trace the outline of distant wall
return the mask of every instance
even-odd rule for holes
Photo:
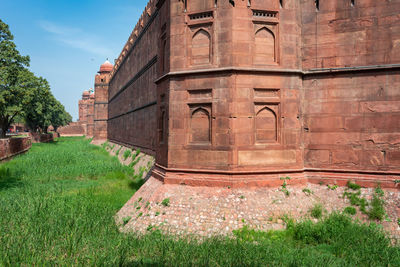
[[[42,134],[40,133],[30,133],[30,134],[32,137],[32,142],[37,143],[45,143],[50,142],[54,140],[54,136],[53,133]]]
[[[85,129],[81,122],[72,122],[68,125],[63,127],[61,127],[56,131],[62,136],[80,136],[85,135]]]
[[[108,139],[112,141],[130,146],[140,147],[142,150],[154,155],[156,148],[157,124],[157,88],[154,82],[157,76],[158,46],[161,37],[160,32],[164,27],[161,21],[166,21],[163,9],[156,9],[156,1],[150,1],[133,31],[119,58],[115,63],[115,69],[112,73],[112,77],[109,84],[108,107]]]
[[[31,137],[25,137],[21,138],[16,138],[0,139],[0,161],[2,161],[10,158],[14,156],[29,150],[31,146],[32,142],[31,141]]]

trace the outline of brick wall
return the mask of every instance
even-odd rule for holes
[[[25,137],[21,138],[16,138],[0,139],[0,161],[7,159],[24,152],[29,150],[31,146],[32,142],[30,137]]]

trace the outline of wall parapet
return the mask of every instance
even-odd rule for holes
[[[25,152],[29,150],[32,144],[32,140],[31,137],[15,137],[17,138],[0,139],[0,162],[11,158],[17,155]]]

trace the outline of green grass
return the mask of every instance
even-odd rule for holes
[[[332,214],[315,223],[308,221],[297,223],[287,219],[288,226],[286,231],[262,232],[244,228],[235,232],[235,238],[219,237],[207,239],[203,242],[190,238],[180,238],[164,235],[152,225],[148,226],[149,233],[141,238],[134,234],[121,234],[114,223],[114,215],[141,185],[141,180],[132,180],[130,168],[121,165],[115,157],[111,157],[104,149],[92,145],[82,138],[60,138],[57,142],[46,144],[34,144],[30,151],[0,166],[0,266],[29,266],[33,265],[92,266],[326,266],[396,266],[400,261],[399,247],[390,246],[390,241],[376,224],[367,225],[354,222],[344,214]],[[136,218],[127,217],[123,219],[124,224]]]

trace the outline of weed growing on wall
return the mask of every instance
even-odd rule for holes
[[[132,150],[128,149],[124,151],[123,155],[123,159],[125,160],[129,157],[131,156],[131,151]]]

